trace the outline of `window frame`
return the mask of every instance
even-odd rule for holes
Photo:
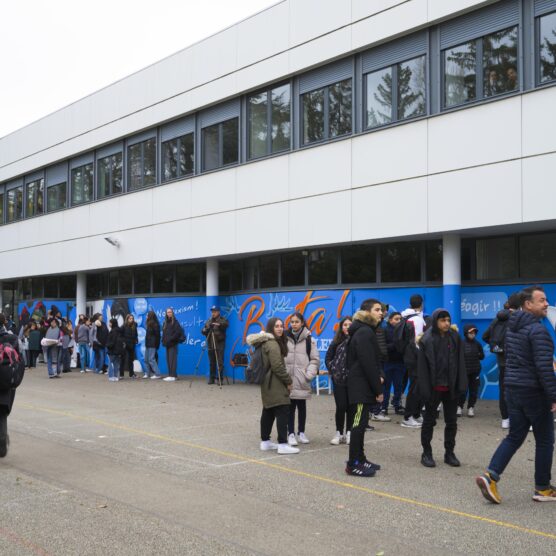
[[[125,186],[125,163],[123,150],[119,150],[95,159],[95,164],[96,168],[94,169],[95,185],[95,191],[94,198],[97,200],[102,200],[114,197],[125,193],[124,184]],[[105,195],[101,196],[99,191],[100,187],[100,178],[101,172],[98,171],[98,167],[101,162],[106,159],[111,159],[119,155],[121,156],[121,191],[114,192],[114,179],[113,177],[114,171],[112,160],[111,161],[109,169],[109,193]]]
[[[9,224],[21,221],[25,218],[25,187],[22,181],[12,186],[6,186],[5,195],[6,195],[5,202],[5,220],[6,224]],[[19,190],[21,194],[21,207],[20,211],[19,216],[11,220],[8,219],[9,213],[9,199],[10,193]],[[15,205],[17,208],[17,203]]]
[[[195,142],[195,131],[191,131],[186,133],[160,142],[160,182],[161,184],[190,177],[195,175],[196,166],[195,161],[196,154],[195,151],[196,147]],[[177,141],[177,152],[178,156],[177,165],[177,176],[166,179],[164,178],[165,172],[165,167],[164,146],[174,141]],[[181,174],[180,155],[182,139],[191,135],[193,147],[193,166],[192,171]]]
[[[141,190],[150,187],[155,187],[158,183],[158,153],[158,144],[156,132],[152,136],[137,138],[137,140],[131,139],[126,141],[126,153],[125,162],[126,170],[125,187],[124,192],[131,192]],[[153,176],[154,182],[146,184],[145,181],[146,176],[145,171],[145,154],[147,145],[150,141],[154,141],[154,171]],[[132,173],[131,168],[132,161],[131,152],[131,148],[140,146],[139,164],[141,172],[140,173],[140,185],[131,188]]]
[[[69,207],[79,206],[95,201],[95,179],[96,175],[95,168],[95,161],[94,159],[89,162],[84,162],[83,164],[77,165],[74,167],[70,166],[69,173],[69,180],[70,184],[69,189]],[[84,171],[85,167],[90,165],[92,169],[91,174],[92,178],[91,189],[91,198],[92,199],[76,203],[75,204],[73,196],[74,188],[74,182],[73,178],[76,171],[81,171],[82,175],[86,175]]]
[[[32,176],[29,180],[25,179],[24,186],[24,198],[23,217],[24,219],[36,217],[46,214],[46,201],[45,197],[46,189],[46,181],[44,175],[42,176]],[[40,184],[36,193],[33,194],[33,205],[34,207],[33,214],[28,214],[28,203],[29,187],[37,183]],[[41,197],[40,193],[42,193],[42,202],[41,211],[37,212],[36,208],[38,207],[38,201]],[[42,184],[42,192],[40,191]]]
[[[234,167],[240,164],[241,126],[241,119],[238,115],[233,117],[201,128],[201,151],[200,155],[201,165],[201,172],[204,173],[215,171],[224,168]],[[223,164],[224,156],[224,137],[223,128],[224,124],[232,121],[236,119],[238,128],[237,131],[237,158],[235,162]],[[206,170],[205,153],[205,131],[210,128],[214,128],[218,127],[218,166]]]
[[[543,82],[541,80],[541,63],[540,24],[543,17],[551,16],[552,15],[556,17],[556,8],[549,11],[535,15],[533,27],[534,45],[533,47],[534,51],[534,88],[554,85],[556,82],[556,78]]]
[[[68,208],[68,184],[67,180],[65,181],[46,186],[45,197],[46,195],[46,211],[43,213],[46,214],[53,213]],[[64,206],[62,207],[57,207],[51,210],[50,211],[48,201],[49,197],[49,193],[52,189],[60,186],[61,185],[65,185]]]

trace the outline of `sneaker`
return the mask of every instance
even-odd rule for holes
[[[502,419],[501,425],[502,429],[509,429],[510,425],[510,421],[508,417],[507,419]]]
[[[404,419],[401,424],[402,427],[409,428],[421,428],[422,424],[413,418],[414,417],[409,417],[408,419]]]
[[[449,465],[453,467],[460,467],[461,465],[460,461],[458,459],[453,452],[447,452],[444,457],[444,462]]]
[[[492,478],[488,472],[483,474],[476,478],[476,483],[480,489],[485,499],[493,503],[497,504],[501,504],[501,499],[498,493],[497,488],[497,482]]]
[[[473,407],[469,407],[467,412],[467,416],[472,418],[473,417],[475,416],[474,409]]]
[[[405,411],[405,408],[402,406],[400,406],[395,408],[395,414],[398,415],[404,415]]]
[[[366,431],[370,432],[375,430],[375,427],[369,424],[367,424],[367,426],[365,428]]]
[[[85,370],[81,369],[83,370],[80,370],[80,373],[85,373]]]
[[[377,471],[381,470],[381,465],[370,461],[365,458],[364,462],[363,463],[365,466],[370,467],[374,469]]]
[[[305,436],[304,432],[300,432],[298,436],[299,442],[303,444],[307,444],[310,442],[308,438]]]
[[[172,382],[176,381],[176,378],[174,377],[169,376],[167,377],[166,377],[162,380],[168,382]]]
[[[150,378],[148,374],[146,373],[144,373],[142,378],[144,379],[148,379]]]
[[[367,466],[363,463],[356,462],[351,465],[347,461],[345,470],[346,474],[354,476],[367,477],[372,477],[376,474],[376,470],[369,466]]]
[[[384,412],[379,412],[381,413],[375,414],[374,413],[371,415],[371,419],[376,421],[389,422],[391,421],[391,418],[387,416]]]
[[[297,446],[298,444],[296,437],[294,433],[290,433],[288,437],[288,445],[293,446]]]
[[[266,451],[277,450],[279,446],[278,444],[274,443],[270,440],[265,440],[267,441],[261,441],[260,444],[260,450],[262,451]]]
[[[159,375],[153,375],[149,378],[152,380],[160,379],[162,377]]]
[[[463,412],[463,408],[459,406],[458,405],[457,412],[457,417],[461,417]]]
[[[421,457],[421,461],[422,465],[429,468],[433,468],[436,467],[436,463],[434,459],[433,458],[432,454],[427,453],[423,453]]]
[[[424,417],[420,416],[416,418],[414,417],[413,419],[418,423],[419,423],[421,426],[423,422],[423,418]]]
[[[533,500],[539,502],[556,502],[556,488],[551,485],[548,489],[544,490],[536,490],[533,496]]]
[[[347,431],[345,437],[345,442],[348,446],[350,443],[350,441],[351,431]]]
[[[331,445],[340,445],[341,442],[343,437],[339,431],[336,431],[335,435],[333,438],[330,442]]]
[[[279,444],[277,449],[277,453],[282,455],[287,454],[296,454],[300,452],[299,448],[296,448],[288,444]]]

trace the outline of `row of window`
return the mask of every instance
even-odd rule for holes
[[[64,164],[51,174],[49,168],[38,178],[36,174],[0,186],[0,223],[11,222],[122,193],[236,164],[240,161],[241,141],[245,135],[245,159],[253,159],[290,150],[291,148],[334,139],[354,133],[354,110],[357,88],[354,81],[353,62],[350,66],[340,61],[316,80],[326,84],[307,88],[294,95],[303,76],[292,82],[277,85],[245,97],[243,110],[239,102],[229,105],[217,122],[202,119],[212,108],[193,117],[186,131],[175,122],[110,147]],[[523,29],[517,24],[440,49],[441,110],[521,90],[520,40],[527,48]],[[410,48],[404,47],[401,62],[362,64],[361,97],[362,112],[358,129],[367,130],[431,113],[430,100],[432,78],[428,66],[432,57],[427,44],[429,35],[424,30],[417,37],[427,38]],[[536,73],[536,85],[556,81],[556,11],[538,17],[534,20]],[[299,107],[299,138],[295,140],[292,131],[295,123],[293,106]],[[515,0],[508,0],[503,7],[519,6]],[[410,50],[423,51],[417,56],[410,56]],[[345,75],[340,79],[333,76]]]

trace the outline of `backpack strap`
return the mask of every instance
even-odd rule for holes
[[[312,344],[311,337],[310,335],[306,337],[306,349],[307,355],[310,361],[311,356]]]

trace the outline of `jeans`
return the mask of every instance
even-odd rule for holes
[[[385,363],[384,366],[385,379],[384,384],[384,400],[382,406],[382,410],[387,411],[390,398],[390,392],[392,385],[394,390],[393,401],[393,405],[397,410],[401,405],[402,388],[405,371],[403,363]]]
[[[55,376],[59,369],[61,373],[61,370],[58,366],[59,363],[58,358],[58,353],[59,351],[58,346],[49,346],[46,348],[47,356],[47,367],[49,376]]]
[[[273,424],[276,419],[278,437],[278,443],[283,444],[287,443],[287,425],[290,408],[290,405],[282,405],[269,408],[263,408],[260,422],[261,436],[261,440],[265,441],[270,439]]]
[[[291,434],[295,433],[295,417],[296,407],[298,410],[298,433],[305,433],[306,413],[306,400],[292,399],[290,402],[290,407],[288,429],[288,433]]]
[[[121,359],[121,355],[109,354],[109,361],[108,374],[109,378],[119,378],[120,365]]]
[[[457,429],[457,399],[452,399],[450,392],[445,392],[433,391],[431,398],[425,405],[425,412],[423,416],[423,423],[421,429],[421,442],[424,453],[432,455],[432,448],[431,443],[433,435],[433,430],[436,424],[437,416],[437,409],[440,402],[442,402],[443,408],[445,426],[444,435],[444,446],[446,455],[454,452]]]
[[[89,363],[89,359],[88,355],[89,353],[88,344],[86,343],[80,343],[79,342],[78,347],[80,358],[81,369],[84,371],[87,367]]]
[[[160,376],[160,371],[156,360],[157,348],[147,347],[145,351],[145,358],[146,374],[148,375],[152,372],[155,376]]]
[[[95,372],[98,373],[102,370],[105,363],[106,355],[106,348],[104,347],[98,346],[94,348],[95,364]]]
[[[538,490],[546,490],[550,485],[554,446],[554,414],[550,411],[551,405],[544,392],[522,388],[505,387],[506,401],[508,409],[510,422],[510,430],[493,455],[488,468],[494,479],[498,480],[513,456],[527,438],[529,427],[532,426],[535,439],[535,485]]]
[[[500,412],[502,419],[509,419],[508,410],[505,398],[505,388],[504,384],[505,376],[505,361],[502,356],[497,356],[498,365],[499,371],[499,406]]]

